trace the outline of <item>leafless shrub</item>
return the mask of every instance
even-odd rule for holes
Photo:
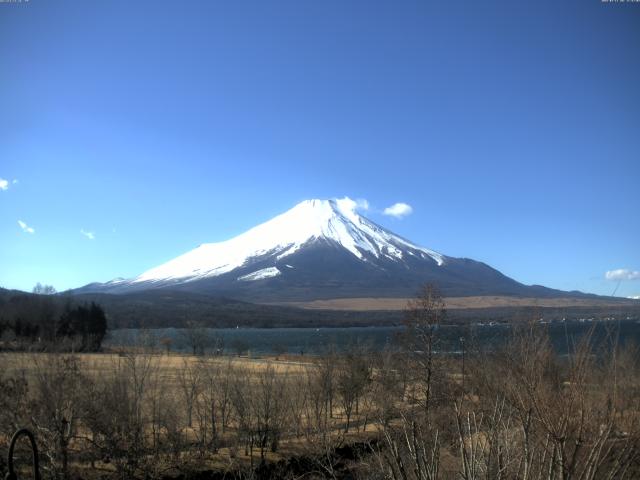
[[[146,471],[148,458],[147,426],[150,422],[145,406],[148,394],[152,391],[153,377],[157,372],[156,359],[150,355],[136,355],[132,354],[116,358],[112,365],[111,371],[106,375],[94,378],[85,390],[85,414],[84,423],[89,433],[88,439],[95,452],[103,461],[114,465],[120,478],[133,478],[139,470]],[[155,421],[160,421],[164,417],[158,416]],[[163,411],[160,404],[158,412]]]
[[[186,411],[186,424],[190,429],[193,425],[193,409],[201,389],[201,378],[202,370],[197,363],[192,362],[186,358],[182,362],[181,368],[178,369],[177,377],[179,388]]]
[[[486,356],[472,374],[479,396],[475,404],[466,406],[467,411],[463,412],[462,404],[455,406],[460,439],[463,478],[484,478],[563,479],[630,478],[639,472],[630,473],[630,469],[640,454],[637,401],[628,395],[637,392],[636,375],[624,373],[637,359],[637,353],[619,349],[616,343],[602,346],[603,350],[597,352],[591,334],[585,335],[563,360],[552,349],[547,332],[533,323],[515,330],[512,340],[504,349]],[[472,441],[480,433],[483,441]],[[487,411],[489,405],[493,405],[493,414]],[[485,417],[493,420],[484,426]]]
[[[80,400],[83,386],[85,382],[80,370],[77,357],[70,355],[46,355],[42,357],[36,357],[33,382],[33,394],[30,406],[31,419],[39,438],[42,452],[47,461],[43,463],[43,467],[49,470],[53,477],[66,479],[70,477],[69,465],[70,445],[78,433],[79,422],[83,413],[83,408]]]

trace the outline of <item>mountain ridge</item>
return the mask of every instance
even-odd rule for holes
[[[112,293],[117,294],[156,289],[170,289],[222,296],[258,303],[286,301],[307,301],[338,298],[365,297],[411,297],[420,285],[426,283],[436,283],[446,297],[498,295],[547,298],[596,296],[579,292],[566,292],[539,286],[522,284],[484,263],[472,259],[451,257],[413,243],[357,213],[358,203],[346,197],[341,199],[303,201],[289,210],[226,241],[204,244],[131,279],[115,279],[109,282],[89,284],[73,291],[77,293]]]

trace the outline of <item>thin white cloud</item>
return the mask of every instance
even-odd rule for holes
[[[614,270],[608,271],[605,274],[605,279],[615,281],[630,280],[636,280],[640,279],[640,271],[634,271],[627,269],[618,269]]]
[[[355,200],[356,204],[356,209],[365,211],[369,210],[370,206],[369,202],[365,199],[357,199]]]
[[[383,214],[385,215],[394,217],[399,219],[409,215],[413,212],[413,208],[409,205],[402,202],[398,202],[384,209]]]
[[[634,295],[636,296],[631,296],[627,297],[627,298],[635,300],[640,300],[640,295]]]
[[[16,179],[10,181],[6,179],[0,178],[0,190],[5,191],[13,184],[14,185],[18,183],[18,180]]]
[[[34,228],[28,226],[24,221],[20,220],[18,220],[18,224],[23,231],[27,233],[34,234],[35,232]]]
[[[86,231],[83,229],[81,229],[80,232],[81,234],[90,240],[94,240],[95,239],[95,235],[94,232]]]
[[[369,202],[365,199],[358,199],[354,200],[348,197],[345,197],[341,199],[335,199],[340,207],[350,211],[366,211],[370,208]]]

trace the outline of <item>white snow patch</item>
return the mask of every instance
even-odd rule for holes
[[[280,270],[276,267],[268,267],[251,273],[243,276],[238,277],[238,281],[254,281],[273,277],[277,276],[281,274]]]

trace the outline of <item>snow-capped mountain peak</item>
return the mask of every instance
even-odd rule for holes
[[[342,199],[303,201],[286,212],[227,241],[204,244],[166,263],[145,272],[130,282],[134,284],[142,282],[186,282],[222,275],[264,256],[272,256],[278,261],[297,252],[304,246],[318,240],[324,240],[338,245],[362,261],[367,261],[367,257],[384,257],[400,261],[407,255],[430,258],[441,266],[447,258],[437,252],[419,247],[387,230],[357,213],[358,203],[347,197]],[[242,281],[274,277],[280,273],[279,269],[265,271],[241,276]]]
[[[358,210],[366,210],[366,205],[347,198],[340,199],[303,201],[286,212],[227,241],[204,244],[130,280],[115,279],[106,283],[92,283],[73,291],[80,293],[127,294],[159,289],[172,292],[169,299],[176,295],[212,295],[252,302],[266,303],[345,298],[409,298],[425,283],[436,284],[445,296],[515,295],[522,297],[557,297],[577,294],[521,284],[482,262],[466,258],[453,258],[418,246],[384,228],[360,214]]]

